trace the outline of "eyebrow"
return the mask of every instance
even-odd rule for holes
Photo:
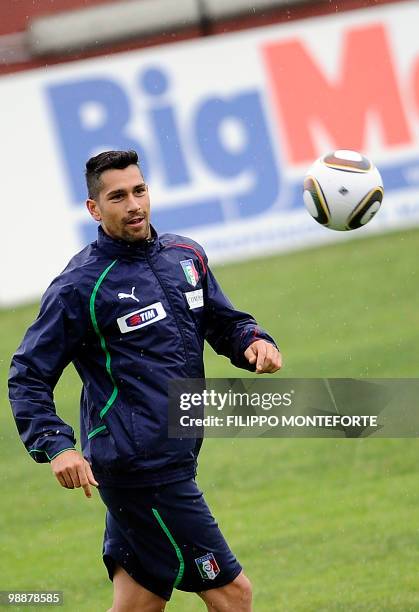
[[[127,190],[123,188],[118,188],[106,194],[106,198],[111,198],[117,195],[123,194],[127,194]],[[133,187],[133,191],[139,188],[143,188],[147,185],[143,182],[138,184]]]

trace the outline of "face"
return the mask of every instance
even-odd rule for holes
[[[107,170],[100,175],[102,187],[96,199],[88,199],[86,205],[91,215],[96,221],[100,221],[104,232],[113,238],[122,239],[128,242],[133,242],[150,238],[150,200],[147,187],[139,169],[136,165],[131,165],[124,169],[113,169]]]

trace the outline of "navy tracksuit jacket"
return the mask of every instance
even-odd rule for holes
[[[244,357],[244,350],[256,339],[264,339],[275,344],[272,338],[260,328],[249,314],[237,311],[223,293],[207,265],[207,258],[201,246],[187,238],[171,234],[157,235],[153,229],[153,239],[132,244],[110,238],[99,228],[98,240],[84,248],[52,283],[43,296],[39,315],[27,332],[12,361],[9,382],[9,394],[18,430],[28,451],[37,462],[47,462],[66,449],[75,448],[74,430],[55,413],[53,390],[64,368],[72,361],[83,382],[81,398],[81,443],[83,452],[100,484],[119,486],[163,484],[194,476],[200,443],[193,439],[167,439],[168,381],[175,378],[204,378],[203,349],[205,338],[217,353],[225,355],[238,367],[254,370]]]

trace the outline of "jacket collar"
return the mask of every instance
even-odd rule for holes
[[[151,238],[147,240],[142,240],[132,243],[119,239],[115,239],[106,234],[101,226],[99,226],[97,242],[98,248],[103,251],[109,256],[117,258],[121,257],[126,259],[143,258],[147,255],[150,255],[161,248],[159,238],[155,229],[151,225]]]

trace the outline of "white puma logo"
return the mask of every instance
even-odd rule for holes
[[[118,298],[121,299],[127,298],[131,298],[137,302],[139,302],[139,299],[134,295],[135,287],[135,285],[132,289],[131,294],[129,294],[121,292],[118,293]]]

